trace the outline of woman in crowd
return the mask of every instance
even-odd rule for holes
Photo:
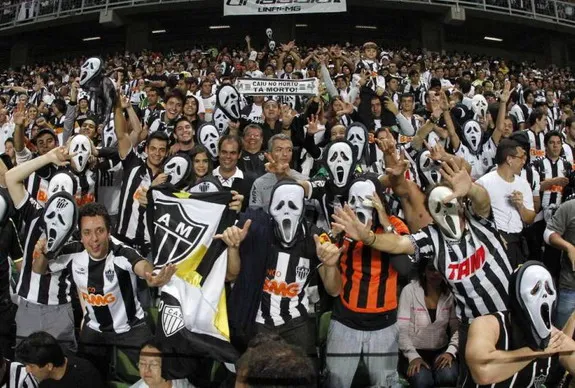
[[[400,362],[400,371],[405,373],[412,388],[428,388],[442,386],[455,386],[458,372],[457,357],[458,332],[457,334],[458,321],[455,312],[454,297],[449,291],[445,282],[431,262],[421,261],[417,270],[417,278],[405,287],[402,291],[399,303],[398,321],[399,329],[399,346],[403,357]]]
[[[162,377],[162,357],[161,344],[155,340],[149,340],[141,346],[138,367],[141,379],[130,387],[133,388],[191,388],[193,387],[186,379],[168,380]]]

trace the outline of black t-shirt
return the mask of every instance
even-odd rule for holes
[[[38,386],[41,388],[61,388],[63,387],[76,388],[80,387],[85,388],[101,388],[105,386],[99,373],[95,367],[87,360],[73,356],[67,355],[67,366],[65,375],[59,380],[45,380]]]

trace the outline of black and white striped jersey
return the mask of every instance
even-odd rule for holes
[[[26,371],[26,367],[22,363],[5,360],[5,364],[4,375],[0,377],[0,388],[37,388],[39,385],[33,376]]]
[[[115,237],[139,251],[142,255],[146,255],[145,249],[149,245],[150,241],[146,220],[146,208],[142,206],[136,198],[136,193],[140,190],[149,188],[154,177],[152,171],[147,165],[146,160],[137,155],[132,149],[123,161],[122,159],[123,175],[120,199],[119,218]]]
[[[313,239],[313,233],[320,235],[322,233],[317,227],[312,227],[313,230],[300,240],[291,249],[287,249],[274,242],[270,247],[260,305],[256,317],[256,322],[270,326],[277,326],[285,324],[295,318],[306,316],[309,304],[305,289],[310,279],[312,274],[320,263],[316,253],[315,243]],[[270,223],[270,228],[274,226]]]
[[[109,252],[105,259],[95,260],[91,258],[80,242],[72,242],[64,246],[59,257],[49,263],[50,271],[59,271],[67,268],[71,273],[77,288],[78,294],[85,306],[85,324],[92,329],[99,332],[125,333],[144,319],[144,312],[137,297],[137,276],[133,270],[134,265],[143,259],[138,252],[112,237],[109,241]]]
[[[71,280],[70,272],[66,269],[60,271],[42,275],[32,271],[33,253],[36,243],[43,233],[41,226],[42,207],[35,200],[27,194],[25,200],[16,207],[26,225],[25,238],[22,267],[18,284],[17,285],[17,294],[26,301],[38,304],[51,305],[59,305],[71,302],[70,294]]]
[[[561,157],[565,158],[567,161],[571,163],[573,168],[573,166],[575,162],[575,148],[573,147],[564,140],[562,147],[561,156]]]
[[[561,177],[569,177],[572,169],[571,163],[569,163],[566,159],[559,157],[554,163],[548,156],[535,162],[534,165],[537,169],[539,173],[541,182],[549,179]],[[546,209],[553,206],[557,207],[563,202],[563,191],[564,187],[553,185],[542,193],[541,204],[541,209]]]
[[[530,144],[530,156],[532,162],[538,159],[545,157],[545,150],[544,135],[543,131],[536,133],[531,129],[526,129],[525,132],[528,136]]]
[[[154,109],[147,107],[145,108],[143,113],[142,122],[143,124],[148,125],[152,124],[154,116],[160,114],[165,109],[159,104],[158,103]]]
[[[458,317],[464,321],[470,321],[474,318],[483,315],[508,310],[508,279],[512,271],[506,252],[494,223],[490,220],[474,215],[467,209],[466,214],[466,225],[462,238],[458,241],[453,242],[446,239],[437,225],[431,224],[423,228],[418,232],[409,236],[415,249],[414,260],[419,261],[422,257],[432,261],[439,272],[444,276],[456,299],[456,309]]]

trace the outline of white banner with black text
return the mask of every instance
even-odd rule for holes
[[[264,96],[283,95],[309,95],[307,96],[317,95],[319,91],[319,80],[316,78],[312,78],[300,80],[284,79],[256,78],[238,78],[235,85],[239,93],[246,95],[260,95]]]
[[[224,0],[224,16],[245,15],[264,15],[287,14],[322,13],[346,12],[346,0]]]

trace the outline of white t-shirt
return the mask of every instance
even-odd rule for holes
[[[495,169],[475,182],[485,188],[489,194],[494,218],[497,229],[509,233],[518,233],[522,231],[523,225],[519,212],[510,202],[509,197],[513,191],[520,191],[523,195],[523,204],[527,210],[534,210],[532,191],[526,179],[516,175],[513,182],[506,182]]]

